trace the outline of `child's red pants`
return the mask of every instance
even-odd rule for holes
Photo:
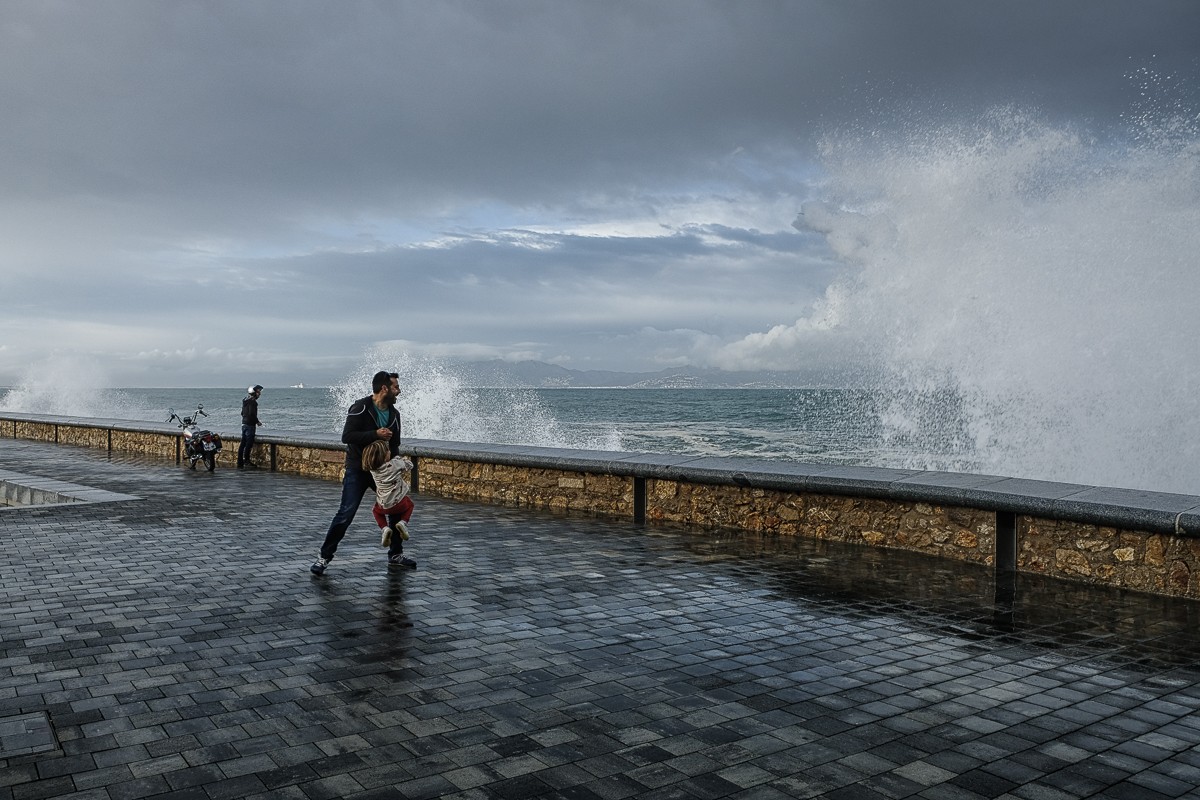
[[[372,513],[377,524],[381,529],[388,526],[387,516],[399,516],[406,524],[410,519],[414,508],[414,504],[410,497],[406,495],[400,502],[393,506],[388,508],[383,508],[377,503],[373,504]]]

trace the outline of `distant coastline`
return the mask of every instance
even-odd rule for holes
[[[756,389],[836,388],[861,383],[861,376],[845,370],[832,371],[816,369],[791,371],[769,370],[732,371],[693,367],[675,367],[652,372],[627,372],[604,370],[577,370],[537,361],[509,362],[495,360],[461,364],[454,370],[465,384],[482,388],[527,388],[550,389],[562,388],[609,389]]]

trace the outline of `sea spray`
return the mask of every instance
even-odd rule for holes
[[[411,353],[400,343],[382,342],[369,349],[356,369],[330,390],[342,409],[371,390],[371,377],[380,369],[398,373],[401,392],[399,403],[405,437],[451,441],[480,442],[588,449],[621,450],[621,434],[614,429],[599,431],[581,428],[571,429],[561,424],[532,390],[519,388],[481,391],[468,386],[454,363]]]
[[[124,392],[111,388],[107,375],[92,362],[70,356],[58,355],[26,368],[13,387],[0,396],[0,411],[20,412],[62,416],[132,419],[150,419],[149,410],[139,408],[133,399]]]
[[[835,290],[839,327],[855,331],[875,364],[870,389],[879,401],[882,465],[959,470],[1200,494],[1200,367],[1193,354],[1200,335],[1200,269],[1200,147],[1195,128],[1171,121],[1168,136],[1149,135],[1144,114],[1139,132],[1118,145],[1005,108],[971,125],[916,131],[891,142],[874,135],[831,138],[823,154],[829,177],[821,201],[806,205],[797,225],[824,234],[832,251],[852,269]]]

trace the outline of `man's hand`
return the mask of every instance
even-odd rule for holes
[[[385,441],[390,440],[393,431],[389,428],[384,428],[380,427],[376,432],[378,438]]]

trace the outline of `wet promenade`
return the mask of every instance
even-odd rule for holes
[[[307,572],[339,497],[339,484],[264,472],[192,472],[167,462],[25,441],[0,440],[0,471],[55,478],[140,499],[0,510],[0,800],[176,798],[772,798],[941,798],[946,800],[1200,797],[1200,604],[1031,579],[1000,586],[985,569],[900,553],[734,534],[719,536],[418,497],[407,553],[420,562],[417,571],[389,572],[366,504],[325,577]]]

